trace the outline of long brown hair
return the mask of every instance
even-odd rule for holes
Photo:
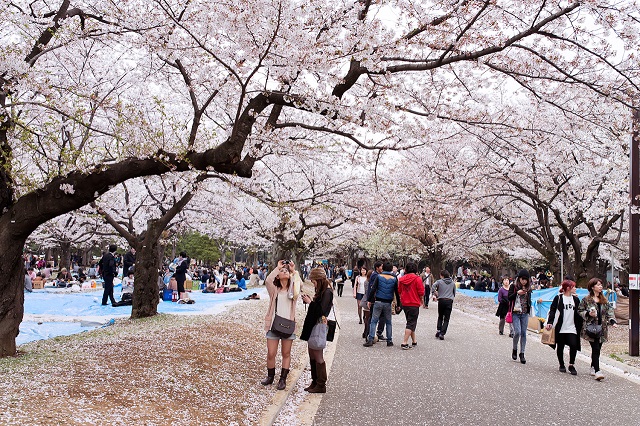
[[[314,300],[318,301],[321,297],[324,290],[331,287],[331,282],[327,278],[326,273],[322,267],[312,269],[309,275],[309,280],[314,281],[315,291]]]
[[[590,279],[587,285],[587,290],[589,291],[589,295],[591,298],[591,300],[593,300],[595,295],[593,289],[594,286],[598,284],[598,283],[603,284],[601,279],[595,277],[591,279]],[[608,303],[607,299],[602,292],[601,292],[598,303],[602,305],[606,304]]]

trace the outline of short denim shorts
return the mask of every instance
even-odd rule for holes
[[[272,340],[295,340],[296,338],[296,334],[294,333],[288,337],[287,338],[283,338],[277,335],[270,330],[266,332],[266,338]]]

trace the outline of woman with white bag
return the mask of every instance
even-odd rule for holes
[[[313,268],[309,275],[309,280],[314,284],[315,292],[313,299],[308,295],[303,294],[302,297],[304,303],[309,305],[301,334],[300,339],[308,341],[308,348],[312,380],[312,383],[307,387],[304,390],[310,393],[325,393],[327,377],[326,366],[323,356],[323,351],[326,346],[327,324],[327,318],[333,306],[333,289],[329,281],[323,268]]]

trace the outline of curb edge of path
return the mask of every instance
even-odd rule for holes
[[[606,356],[600,356],[600,362],[604,367],[603,369],[618,376],[640,385],[640,368],[635,367],[618,361]],[[458,308],[453,308],[457,311],[467,316],[475,318],[488,323],[494,323],[489,319],[473,313],[467,312]],[[578,352],[578,357],[584,361],[589,363],[591,356],[591,352],[588,350],[582,350]],[[528,335],[534,337],[537,342],[540,343],[540,334],[528,330]]]
[[[285,391],[276,391],[269,405],[263,411],[258,422],[259,426],[272,426],[277,420],[290,395],[297,386],[297,382],[304,371],[309,364],[308,353],[305,351],[298,357],[294,368],[292,368],[288,376],[290,380]],[[321,401],[324,394],[306,394],[297,411],[297,417],[301,424],[306,426],[312,424]],[[327,365],[327,376],[329,376],[341,331],[337,327],[333,342],[327,349],[325,353],[325,361]],[[337,313],[336,318],[339,320]]]

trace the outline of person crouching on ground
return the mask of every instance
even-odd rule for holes
[[[418,269],[416,263],[407,263],[405,273],[399,280],[398,289],[401,305],[405,313],[406,321],[406,325],[403,342],[400,347],[403,349],[409,349],[417,345],[415,331],[419,314],[419,308],[423,305],[423,301],[425,289],[422,279],[417,275]],[[413,344],[409,347],[408,340],[410,336]]]
[[[593,278],[588,282],[587,287],[589,294],[583,298],[579,305],[578,310],[579,315],[585,320],[581,335],[583,339],[589,341],[592,351],[591,374],[598,381],[603,380],[604,376],[600,370],[599,360],[602,344],[607,341],[608,335],[608,326],[617,327],[613,307],[602,293],[603,287],[602,281],[597,278]],[[587,334],[587,328],[591,325],[601,325],[599,337],[594,337]]]
[[[270,299],[269,308],[265,317],[265,327],[267,343],[267,377],[261,381],[261,385],[269,385],[273,383],[275,374],[275,361],[280,340],[281,344],[282,365],[280,378],[277,386],[277,390],[284,390],[286,386],[286,380],[290,368],[292,343],[295,338],[295,322],[296,304],[300,291],[301,280],[293,262],[280,260],[276,267],[267,277],[265,281],[266,288]],[[287,336],[275,333],[272,329],[276,315],[284,319],[294,321],[292,333]]]
[[[450,277],[450,273],[444,268],[440,273],[440,279],[435,282],[432,289],[433,300],[438,302],[438,308],[437,331],[435,337],[443,340],[448,330],[448,326],[450,319],[454,299],[456,292],[456,285]]]
[[[578,308],[580,301],[575,293],[576,283],[570,280],[564,280],[561,285],[561,294],[554,297],[550,308],[546,326],[547,331],[555,326],[555,345],[549,345],[556,348],[559,365],[559,371],[563,373],[567,371],[564,361],[564,349],[565,345],[569,346],[570,357],[568,371],[573,375],[578,375],[574,365],[577,351],[581,350],[579,336],[581,331],[583,320],[578,312]]]
[[[521,364],[526,364],[525,354],[526,340],[526,335],[527,331],[529,314],[531,313],[531,296],[532,290],[530,276],[528,271],[524,269],[518,273],[518,275],[509,289],[508,298],[512,305],[512,315],[514,332],[512,354],[512,359],[516,361],[517,357],[518,340],[520,343],[520,353],[519,355]]]
[[[313,268],[309,275],[309,280],[314,284],[315,292],[313,299],[304,293],[302,296],[303,302],[309,305],[300,338],[308,342],[314,326],[321,322],[326,325],[327,319],[333,305],[333,290],[330,282],[327,278],[323,268]],[[310,393],[326,393],[326,388],[327,374],[325,361],[323,357],[323,348],[313,348],[308,344],[312,382],[304,390]],[[326,339],[323,345],[326,346]]]

